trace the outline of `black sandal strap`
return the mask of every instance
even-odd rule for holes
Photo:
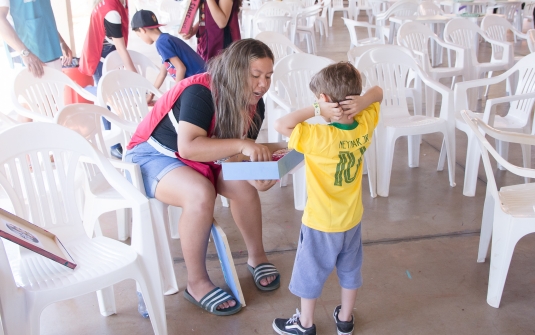
[[[253,275],[255,282],[261,282],[259,281],[270,276],[277,275],[279,275],[279,273],[274,265],[270,263],[263,263],[258,265],[258,266],[254,268],[254,275]]]
[[[204,309],[210,312],[214,312],[218,306],[227,301],[234,300],[232,296],[218,287],[216,287],[211,291],[206,294],[199,302]]]

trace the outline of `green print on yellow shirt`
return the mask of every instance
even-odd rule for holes
[[[342,186],[342,177],[347,184],[352,183],[355,179],[362,162],[362,157],[367,148],[362,146],[359,150],[361,154],[358,160],[356,170],[352,177],[351,174],[351,170],[355,165],[356,160],[353,152],[345,151],[340,151],[338,156],[340,160],[336,167],[335,179],[334,186]]]

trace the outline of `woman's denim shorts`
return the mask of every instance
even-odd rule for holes
[[[154,198],[157,184],[167,173],[176,168],[186,166],[184,163],[177,158],[168,156],[162,153],[157,150],[147,142],[142,142],[134,147],[133,149],[127,151],[125,158],[125,161],[132,163],[138,164],[140,168],[147,197]],[[171,151],[171,149],[165,148]]]

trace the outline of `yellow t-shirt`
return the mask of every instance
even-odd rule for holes
[[[366,108],[363,112],[356,116],[353,124],[342,124],[334,123],[327,125],[302,123],[298,124],[292,132],[288,147],[304,154],[305,160],[308,198],[302,220],[303,224],[313,229],[325,232],[344,232],[356,226],[361,220],[363,213],[362,198],[362,157],[371,142],[373,132],[378,122],[380,103],[374,103]]]

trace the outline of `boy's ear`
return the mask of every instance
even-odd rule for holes
[[[324,94],[325,93],[320,93],[319,98],[319,100],[326,102],[331,102],[331,101],[330,97]]]

